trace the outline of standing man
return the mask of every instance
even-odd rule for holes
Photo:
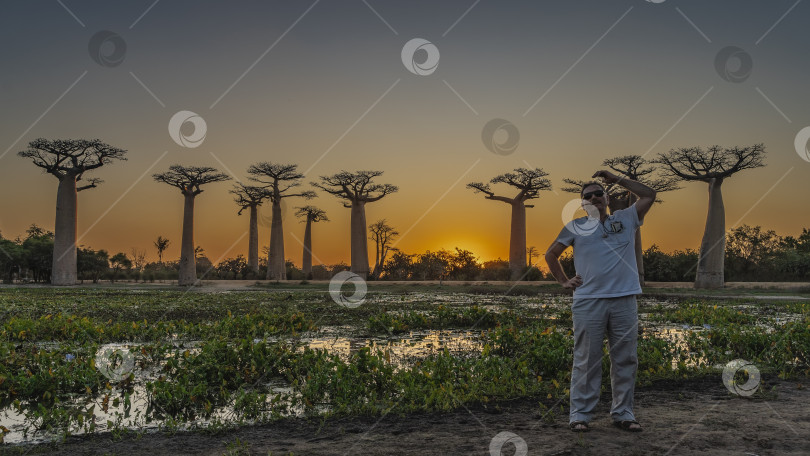
[[[589,215],[567,223],[545,254],[545,259],[552,274],[563,287],[574,290],[572,308],[574,332],[574,353],[570,392],[570,429],[575,432],[586,432],[600,396],[601,385],[603,337],[607,331],[611,366],[610,374],[613,399],[610,413],[615,425],[627,431],[638,432],[643,431],[633,414],[633,399],[637,365],[637,310],[636,295],[641,294],[635,254],[635,233],[655,200],[656,192],[643,184],[626,178],[620,178],[608,171],[600,170],[591,177],[601,179],[607,184],[617,184],[635,194],[639,199],[630,207],[607,215],[609,196],[602,184],[594,181],[585,183],[581,190],[582,207]],[[576,275],[569,279],[564,272],[559,261],[559,257],[568,246],[573,246]]]

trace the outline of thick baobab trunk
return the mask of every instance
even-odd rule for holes
[[[306,279],[312,279],[312,247],[311,232],[312,218],[307,217],[304,237],[304,241],[302,263],[302,271]]]
[[[644,287],[645,283],[644,272],[643,253],[643,249],[641,233],[641,228],[636,229],[634,247],[640,286]],[[637,202],[638,198],[635,194],[630,193],[629,198],[629,207],[630,207]]]
[[[52,265],[51,284],[56,285],[73,285],[77,283],[77,252],[76,248],[77,234],[77,193],[75,176],[70,173],[60,178],[57,195],[54,241],[53,261]]]
[[[195,284],[197,279],[196,274],[196,258],[194,240],[194,209],[195,195],[187,193],[184,197],[184,208],[180,259],[179,268],[178,285],[183,286],[190,286]]]
[[[258,236],[258,221],[257,206],[254,205],[249,207],[250,212],[249,231],[248,260],[248,268],[252,271],[258,273],[259,271],[259,262],[258,253],[259,249]]]
[[[643,254],[642,246],[641,229],[640,227],[636,230],[635,237],[635,254],[638,272],[640,287],[645,285],[644,271]]]
[[[280,200],[276,199],[272,204],[272,215],[270,245],[268,259],[268,263],[267,280],[286,280],[286,267],[284,254],[283,233],[283,227]]]
[[[364,280],[368,279],[369,269],[365,211],[364,202],[352,202],[351,211],[351,271],[358,275]]]
[[[722,288],[724,284],[725,225],[725,216],[721,190],[722,179],[711,179],[709,183],[709,203],[708,212],[704,234],[701,244],[696,278],[694,288]]]
[[[510,263],[510,280],[519,280],[525,272],[526,266],[526,214],[524,202],[514,202],[512,206],[509,265]]]

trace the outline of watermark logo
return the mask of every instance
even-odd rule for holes
[[[748,361],[741,359],[736,359],[725,365],[722,375],[723,382],[727,389],[733,394],[741,396],[750,396],[754,394],[759,386],[761,378],[760,373],[757,367]],[[741,376],[747,377],[744,383],[740,384]]]
[[[259,226],[269,228],[272,226],[272,219],[273,205],[272,201],[268,199],[268,200],[258,207],[258,219],[257,221]],[[286,198],[282,198],[280,201],[281,219],[282,223],[286,219],[287,209]]]
[[[97,351],[95,359],[95,366],[104,376],[113,381],[119,381],[123,380],[129,376],[133,370],[134,366],[134,356],[127,348],[119,347],[108,347],[101,348]]]
[[[491,440],[489,448],[491,456],[503,456],[503,447],[507,444],[512,444],[514,447],[514,452],[507,453],[516,456],[526,456],[528,453],[528,446],[524,439],[512,432],[504,431],[498,434]]]
[[[127,49],[126,43],[121,36],[113,32],[104,30],[98,32],[91,37],[88,46],[88,50],[91,58],[98,64],[105,67],[116,67],[123,63]]]
[[[657,4],[663,3],[666,0],[646,0],[647,2]]]
[[[588,236],[596,232],[600,224],[599,213],[597,208],[586,201],[579,199],[574,199],[565,204],[562,211],[562,220],[566,228],[575,235]],[[580,208],[584,209],[586,213],[586,217],[575,218],[576,213]]]
[[[367,283],[358,275],[349,271],[341,271],[333,276],[329,284],[329,292],[333,300],[339,305],[351,308],[355,308],[361,305],[365,302],[364,298],[367,292]],[[344,295],[341,289],[343,285],[348,282],[354,284],[354,293],[348,296]]]
[[[491,152],[498,155],[509,155],[517,149],[519,143],[520,137],[519,131],[515,125],[505,119],[495,118],[486,123],[482,131],[482,140],[486,148]]]
[[[207,134],[207,125],[204,119],[194,112],[185,111],[180,111],[173,115],[169,122],[168,128],[170,136],[179,145],[186,148],[195,148],[201,145]],[[189,133],[183,131],[185,125],[190,125],[194,130]]]
[[[408,70],[414,74],[424,76],[432,74],[437,68],[440,56],[438,48],[429,41],[421,38],[414,38],[407,42],[402,49],[401,54],[402,63]],[[423,61],[417,63],[417,53],[422,54],[426,54]]]
[[[744,50],[735,46],[727,46],[720,50],[716,56],[714,64],[717,72],[721,78],[729,82],[736,83],[741,83],[748,79],[752,71],[753,65],[753,61],[750,55]]]
[[[810,162],[810,149],[807,148],[810,142],[810,126],[808,126],[799,131],[795,139],[794,145],[797,152],[802,159],[806,161]]]

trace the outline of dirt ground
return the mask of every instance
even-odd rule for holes
[[[325,420],[290,420],[213,435],[201,433],[179,433],[173,436],[154,434],[114,441],[107,435],[72,439],[56,446],[25,447],[22,452],[29,454],[88,455],[289,455],[499,455],[683,455],[706,454],[763,455],[810,455],[810,379],[798,381],[763,380],[760,387],[764,394],[757,393],[753,399],[730,395],[718,376],[684,383],[659,384],[636,390],[636,413],[645,430],[641,433],[628,433],[612,426],[608,414],[610,394],[604,394],[589,433],[573,434],[567,427],[567,412],[556,407],[556,415],[548,419],[538,419],[538,400],[521,400],[460,409],[449,413],[398,415],[395,410],[383,417],[345,418]],[[526,452],[517,452],[513,443],[506,443],[500,452],[489,449],[494,437],[504,431],[514,433],[525,441]],[[543,399],[545,406],[554,405],[551,401]]]

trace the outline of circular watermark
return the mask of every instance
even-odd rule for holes
[[[482,130],[482,140],[486,148],[491,152],[498,155],[508,155],[514,152],[517,148],[519,143],[520,137],[519,131],[515,125],[508,121],[500,118],[495,118],[486,123]]]
[[[753,61],[750,54],[738,47],[734,46],[727,46],[720,50],[717,54],[714,62],[715,68],[720,77],[728,82],[737,83],[741,83],[748,79],[751,74],[753,66]]]
[[[574,199],[565,204],[562,211],[562,220],[566,228],[575,235],[588,236],[596,232],[600,225],[600,221],[598,209],[586,201],[579,199]],[[579,209],[584,209],[586,213],[585,217],[574,218],[574,216]]]
[[[98,64],[105,67],[116,67],[123,63],[126,53],[127,47],[126,43],[122,37],[114,32],[104,30],[98,32],[92,36],[88,44],[88,50],[91,58]]]
[[[795,148],[799,156],[805,161],[810,162],[810,148],[808,148],[810,141],[810,126],[808,126],[799,131],[797,134],[794,142]]]
[[[515,448],[514,452],[514,456],[526,456],[528,453],[528,446],[524,439],[514,433],[507,431],[503,431],[496,435],[491,441],[489,446],[490,456],[503,456],[503,447],[510,442]]]
[[[432,74],[437,68],[440,56],[438,48],[429,41],[421,38],[414,38],[407,42],[403,47],[401,53],[402,64],[412,73],[423,76]],[[417,53],[421,54],[425,54],[423,61],[417,63]]]
[[[259,226],[263,227],[268,228],[272,226],[272,209],[273,205],[271,201],[267,199],[267,201],[258,207],[257,221]],[[286,198],[282,198],[280,202],[281,216],[282,222],[286,220],[287,210]]]
[[[741,359],[736,359],[731,361],[724,367],[722,375],[723,382],[727,389],[733,394],[741,396],[750,396],[754,394],[759,386],[761,378],[760,373],[757,367],[748,361]],[[747,377],[744,383],[740,384],[740,380],[737,375]]]
[[[341,271],[334,275],[330,281],[329,286],[329,292],[333,300],[339,305],[351,308],[355,308],[361,305],[365,302],[364,298],[367,292],[367,283],[358,275],[349,271]],[[348,296],[344,295],[341,290],[342,286],[347,282],[351,282],[354,286],[354,293]]]
[[[207,125],[204,119],[194,112],[183,110],[173,115],[169,122],[168,128],[171,138],[179,145],[186,148],[195,148],[201,145],[205,138],[207,133]],[[185,125],[190,125],[194,130],[190,132],[183,131]]]
[[[129,376],[133,370],[134,366],[134,356],[127,348],[119,347],[105,347],[98,350],[95,357],[95,366],[104,376],[113,381],[119,381],[123,380]]]

